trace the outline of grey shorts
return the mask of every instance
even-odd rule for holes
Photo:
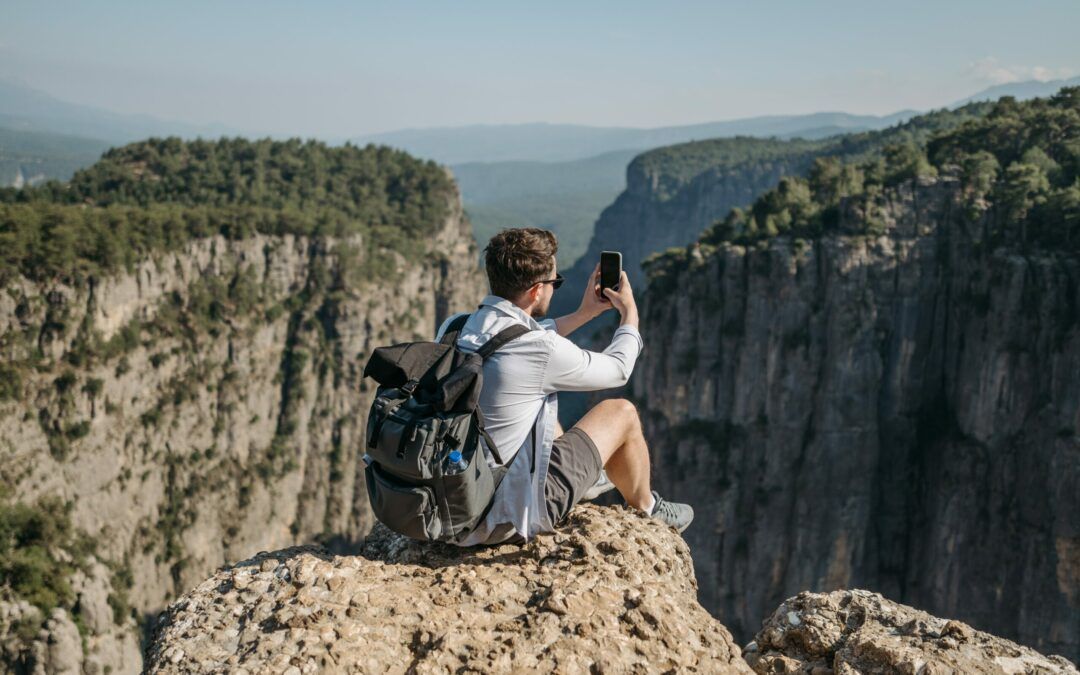
[[[591,438],[581,428],[573,427],[554,441],[544,488],[545,505],[549,519],[553,526],[565,519],[572,507],[580,501],[583,494],[596,483],[600,476],[603,466],[600,454]]]

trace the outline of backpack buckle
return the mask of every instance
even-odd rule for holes
[[[417,379],[409,379],[403,386],[402,384],[401,390],[403,391],[411,397],[418,386],[419,383]]]

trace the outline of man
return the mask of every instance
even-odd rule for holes
[[[491,291],[459,332],[458,347],[469,352],[477,349],[499,331],[517,322],[534,329],[510,342],[488,358],[483,367],[484,382],[479,402],[488,432],[509,466],[487,516],[460,545],[490,544],[527,539],[539,532],[551,531],[592,488],[603,485],[602,469],[629,505],[682,531],[690,524],[694,513],[688,505],[666,502],[650,488],[650,459],[635,406],[625,399],[603,400],[565,434],[557,422],[557,392],[602,390],[625,385],[642,347],[637,309],[627,275],[623,272],[618,291],[606,288],[602,297],[598,292],[599,265],[592,274],[577,312],[557,319],[536,321],[546,315],[553,294],[563,281],[556,271],[557,238],[549,231],[534,228],[504,230],[492,238],[485,250],[485,265]],[[580,349],[565,337],[574,330],[613,307],[622,318],[609,346],[601,353]],[[439,329],[439,338],[453,317]]]

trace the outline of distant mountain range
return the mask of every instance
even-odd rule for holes
[[[238,131],[222,125],[197,125],[161,119],[148,115],[118,113],[103,109],[65,101],[21,83],[0,79],[0,127],[16,131],[42,132],[97,139],[116,145],[156,136],[174,135],[189,138],[198,136],[214,138],[226,135],[241,135]]]
[[[651,128],[607,127],[543,123],[411,129],[354,137],[351,142],[385,144],[452,166],[481,244],[502,227],[531,225],[553,229],[561,240],[560,263],[567,266],[586,248],[596,217],[625,188],[625,169],[631,158],[643,151],[688,141],[737,136],[819,139],[840,134],[884,129],[912,118],[915,110],[880,116],[825,112],[802,115],[775,115],[692,125]],[[199,126],[142,115],[128,115],[64,101],[23,84],[0,80],[0,186],[36,182],[51,178],[67,180],[76,169],[92,164],[105,148],[152,136],[213,137],[245,133],[222,125]],[[1063,86],[1080,85],[1080,78],[1050,82],[1020,82],[988,88],[955,104],[1010,95],[1023,99],[1049,95]]]
[[[403,130],[357,137],[351,140],[359,144],[373,143],[388,145],[447,164],[520,160],[547,161],[571,161],[619,150],[642,150],[689,141],[720,137],[740,136],[819,138],[840,133],[885,128],[914,116],[917,111],[904,111],[885,116],[857,115],[840,112],[824,112],[805,115],[765,116],[692,125],[653,128],[599,127],[581,125],[536,123],[505,125],[481,125]]]
[[[954,104],[949,107],[956,108],[970,102],[978,101],[995,100],[1004,96],[1012,96],[1020,100],[1026,100],[1034,98],[1051,96],[1064,87],[1080,86],[1080,76],[1069,79],[1063,79],[1048,81],[1027,81],[997,85],[981,91]]]

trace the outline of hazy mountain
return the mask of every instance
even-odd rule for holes
[[[621,150],[585,159],[558,163],[523,161],[459,164],[452,167],[473,225],[477,241],[482,245],[501,228],[530,226],[551,229],[557,234],[560,244],[558,258],[561,266],[567,267],[583,253],[591,236],[595,220],[599,214],[625,187],[626,166],[638,151],[634,150]]]
[[[1027,81],[1003,84],[990,87],[957,102],[951,107],[958,107],[973,101],[995,100],[1004,96],[1012,96],[1020,100],[1024,100],[1053,95],[1063,87],[1074,86],[1080,86],[1080,76],[1069,79],[1062,79],[1043,82],[1037,81]]]
[[[197,125],[161,119],[148,115],[123,114],[94,107],[64,101],[21,83],[0,79],[0,126],[19,131],[47,132],[102,139],[111,143],[124,143],[154,136],[217,137],[224,135],[238,135],[237,131],[221,125]]]
[[[903,111],[886,116],[856,115],[839,112],[826,112],[803,115],[766,116],[682,126],[649,128],[613,127],[537,123],[506,125],[479,125],[401,130],[358,137],[353,142],[387,144],[447,164],[516,160],[565,161],[586,158],[617,150],[637,149],[641,150],[695,140],[742,135],[766,137],[818,137],[837,133],[885,128],[914,116],[915,111]]]
[[[108,142],[100,140],[47,132],[24,131],[0,128],[0,187],[35,183],[52,178],[67,181],[76,170],[94,163],[109,146]]]

